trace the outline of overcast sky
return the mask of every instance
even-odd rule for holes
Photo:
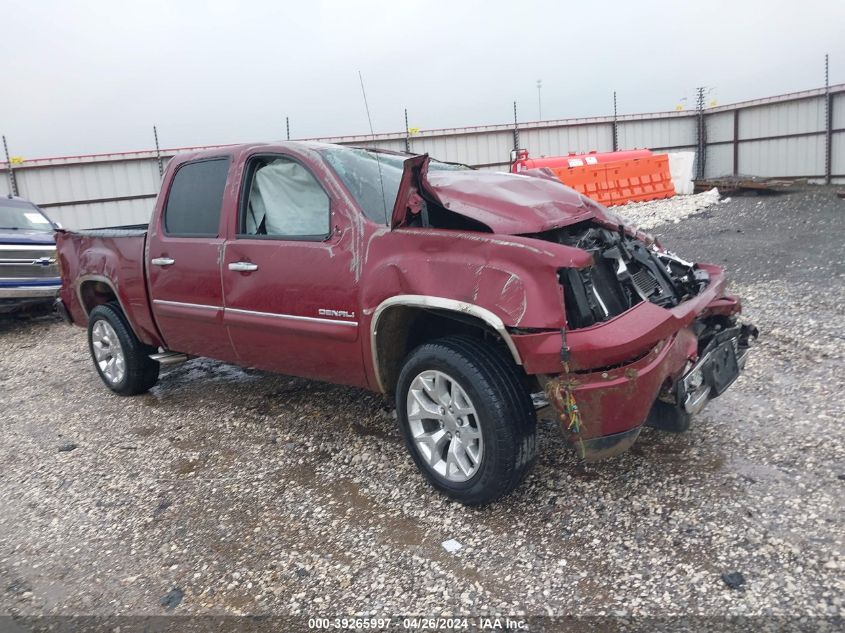
[[[158,126],[162,146],[171,147],[284,138],[286,116],[290,116],[293,138],[369,132],[357,72],[362,71],[376,133],[404,130],[403,108],[408,107],[411,127],[434,128],[510,122],[513,100],[518,100],[521,120],[538,119],[537,79],[542,79],[543,119],[611,114],[613,89],[618,92],[620,114],[673,109],[686,97],[686,106],[693,109],[695,86],[712,86],[710,97],[720,104],[823,86],[823,53],[831,54],[831,83],[845,82],[845,2],[838,0],[659,2],[636,0],[614,2],[413,0],[324,2],[159,0],[85,2],[38,0],[0,0],[0,131],[8,137],[11,153],[25,158],[151,148],[153,123]]]

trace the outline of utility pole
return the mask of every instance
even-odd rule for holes
[[[2,141],[6,160],[9,191],[12,196],[18,196],[18,190],[15,176],[13,170],[7,144],[6,137],[2,135]]]
[[[514,100],[513,105],[514,120],[513,135],[513,141],[514,153],[520,149],[520,143],[518,123],[517,110],[517,102]]]
[[[160,152],[159,141],[157,133],[157,128],[155,125],[153,126],[155,145],[156,155],[158,167],[160,178],[163,177],[163,165],[161,156]]]
[[[696,103],[697,115],[697,145],[698,149],[697,166],[697,175],[698,179],[703,179],[705,173],[706,151],[706,133],[704,115],[704,105],[706,86],[697,87],[697,99]]]
[[[538,78],[537,82],[538,100],[538,120],[542,121],[542,105],[541,96],[542,80]]]
[[[286,116],[286,137],[289,142],[290,139],[290,127],[289,118],[290,117]]]

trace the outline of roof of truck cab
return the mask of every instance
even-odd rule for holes
[[[277,151],[317,150],[330,148],[363,149],[401,156],[411,156],[416,155],[403,152],[399,152],[377,148],[372,148],[356,145],[343,145],[313,141],[278,141],[263,143],[243,143],[189,151],[176,154],[172,160],[176,165],[189,161],[225,156],[233,156],[254,150]]]
[[[198,159],[225,156],[231,156],[254,150],[263,150],[278,151],[291,150],[295,151],[305,149],[315,150],[335,147],[352,148],[352,146],[332,144],[315,141],[279,141],[277,142],[255,143],[244,143],[197,150],[193,150],[176,154],[173,159],[179,162]]]

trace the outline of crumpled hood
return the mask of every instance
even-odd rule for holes
[[[49,245],[55,242],[52,230],[50,231],[0,229],[0,243],[11,244],[26,244]]]
[[[470,170],[442,170],[430,169],[425,175],[425,189],[444,207],[453,212],[480,222],[489,227],[495,233],[512,235],[538,233],[597,217],[613,222],[613,216],[598,204],[555,179],[538,176],[525,176],[516,174]]]

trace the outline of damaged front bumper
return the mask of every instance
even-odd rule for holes
[[[539,376],[548,400],[559,415],[563,428],[581,455],[590,461],[611,457],[628,449],[635,442],[643,424],[683,431],[691,416],[702,410],[708,401],[724,392],[738,377],[746,363],[748,351],[758,332],[753,326],[737,324],[736,318],[741,310],[739,299],[724,293],[724,278],[721,270],[712,266],[713,282],[700,296],[668,310],[645,303],[604,324],[567,333],[573,359],[561,373],[560,349],[563,341],[562,335],[532,334],[514,338],[529,372]],[[660,424],[652,424],[656,413],[675,418]]]
[[[677,420],[684,420],[701,411],[710,400],[722,394],[739,376],[745,365],[750,347],[757,334],[756,328],[749,325],[737,325],[725,329],[709,341],[700,357],[689,354],[697,342],[694,328],[686,328],[656,346],[643,357],[628,365],[597,372],[570,372],[547,378],[544,388],[548,400],[560,417],[562,427],[582,457],[588,461],[595,461],[615,456],[627,450],[636,440],[644,423],[658,413],[664,420],[662,428],[677,430]]]
[[[676,402],[686,413],[693,415],[701,411],[709,400],[720,395],[737,379],[744,368],[752,342],[758,337],[757,327],[745,324],[725,329],[714,336],[700,357],[676,383]]]
[[[604,222],[586,221],[541,234],[535,237],[583,250],[593,257],[589,266],[558,268],[565,315],[562,330],[514,331],[512,338],[526,373],[538,377],[548,399],[556,409],[564,427],[586,459],[607,458],[630,447],[643,424],[674,431],[687,430],[690,417],[730,386],[740,373],[751,340],[756,337],[756,328],[736,324],[741,308],[739,298],[726,293],[725,269],[713,264],[686,262],[647,237]]]

